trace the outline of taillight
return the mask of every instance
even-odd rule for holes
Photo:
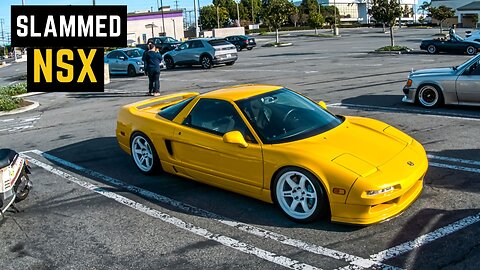
[[[248,44],[248,40],[243,41],[246,43],[244,44]]]

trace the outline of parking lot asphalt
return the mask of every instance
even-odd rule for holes
[[[204,92],[227,86],[248,83],[262,83],[280,85],[296,90],[316,100],[324,100],[333,113],[370,117],[384,121],[406,132],[423,144],[429,155],[430,167],[426,176],[424,192],[418,200],[400,216],[380,224],[369,226],[352,226],[321,220],[306,225],[291,222],[273,205],[171,175],[144,176],[135,167],[129,156],[120,150],[115,139],[116,115],[120,106],[146,98],[147,78],[143,76],[133,77],[113,76],[104,93],[52,93],[28,97],[41,103],[39,108],[26,113],[0,117],[0,145],[22,151],[32,162],[34,188],[28,198],[19,204],[20,213],[7,212],[5,218],[0,221],[0,263],[7,269],[171,269],[282,269],[477,269],[480,256],[480,146],[480,108],[451,106],[430,110],[401,102],[403,86],[410,71],[414,69],[459,65],[470,57],[463,55],[442,54],[430,55],[424,53],[389,55],[370,53],[375,49],[389,44],[389,35],[378,29],[341,29],[341,38],[322,38],[305,36],[300,32],[281,35],[281,40],[295,43],[292,47],[260,48],[239,52],[239,60],[232,66],[219,66],[207,71],[196,67],[182,67],[161,72],[161,93],[188,91]],[[436,33],[438,29],[402,29],[395,32],[396,43],[418,49],[421,40]],[[11,72],[11,78],[26,70],[23,63],[0,69]],[[257,36],[257,44],[273,41],[273,36]]]

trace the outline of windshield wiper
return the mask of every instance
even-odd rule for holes
[[[452,68],[455,72],[457,70],[458,66],[452,66]]]

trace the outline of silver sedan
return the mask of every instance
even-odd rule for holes
[[[403,89],[404,95],[403,102],[414,103],[416,102],[425,107],[431,108],[440,106],[444,104],[465,105],[469,105],[480,106],[480,55],[477,55],[460,65],[448,68],[424,69],[411,72],[407,82]]]

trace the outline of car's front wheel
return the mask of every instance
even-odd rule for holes
[[[275,202],[286,215],[294,221],[304,223],[312,221],[326,214],[329,208],[325,192],[323,188],[316,177],[307,171],[300,168],[291,167],[285,168],[278,172],[274,181],[273,192],[273,198]]]
[[[175,64],[173,58],[169,56],[166,56],[164,59],[165,65],[167,69],[173,69],[175,68]]]
[[[234,64],[236,62],[234,61],[225,63],[227,66],[230,66]]]
[[[132,158],[135,164],[139,170],[143,173],[147,175],[151,175],[157,172],[160,167],[159,159],[156,152],[153,144],[145,134],[141,133],[136,133],[132,136],[131,143],[131,152]]]
[[[474,55],[477,51],[475,47],[473,46],[468,46],[466,49],[466,53],[469,55]]]
[[[443,102],[443,98],[442,94],[436,86],[428,84],[420,87],[417,94],[417,101],[423,106],[429,108],[437,107],[440,106]]]
[[[437,53],[437,49],[435,45],[431,44],[429,46],[428,44],[427,50],[430,54],[434,54]]]
[[[128,71],[126,72],[128,72],[128,76],[132,76],[130,77],[136,76],[136,71],[134,66],[133,65],[129,65],[128,67]]]

